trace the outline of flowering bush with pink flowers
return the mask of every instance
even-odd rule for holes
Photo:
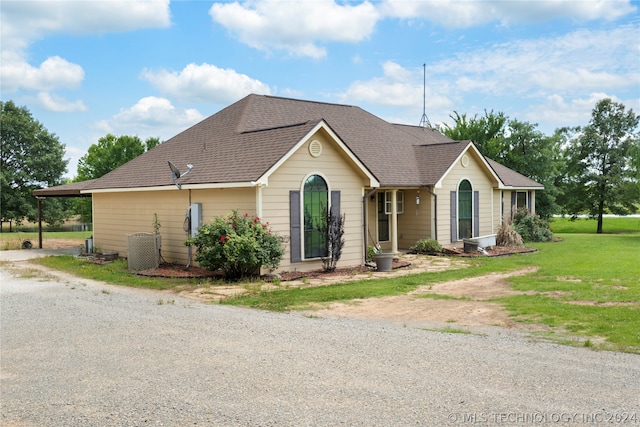
[[[211,222],[200,227],[196,236],[186,240],[186,244],[197,248],[195,259],[201,267],[211,270],[222,270],[226,279],[233,280],[258,274],[261,267],[276,269],[281,261],[284,254],[284,249],[280,240],[268,227],[268,223],[263,224],[259,218],[245,214],[240,216],[236,210],[226,216],[217,217]]]

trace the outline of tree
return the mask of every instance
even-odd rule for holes
[[[609,98],[598,101],[592,112],[592,117],[588,125],[580,130],[578,136],[570,140],[565,152],[567,166],[565,180],[564,208],[569,213],[576,214],[584,212],[597,219],[597,233],[602,233],[603,217],[605,212],[622,215],[626,215],[636,210],[635,204],[640,202],[640,190],[635,162],[637,162],[638,136],[636,132],[640,119],[631,109],[627,110],[623,104],[614,102]]]
[[[454,140],[472,140],[482,154],[497,161],[502,150],[502,142],[508,118],[501,112],[497,113],[485,111],[484,117],[478,118],[476,114],[472,119],[468,119],[466,114],[461,115],[456,111],[450,116],[454,121],[454,127],[448,127],[444,130],[444,134]]]
[[[34,119],[27,107],[18,107],[12,101],[0,102],[0,133],[1,147],[0,174],[1,179],[0,198],[0,216],[3,221],[14,221],[19,223],[26,218],[34,222],[37,218],[37,200],[31,193],[35,189],[57,185],[61,183],[68,161],[63,159],[65,148],[56,135],[51,133],[38,121]],[[45,222],[51,224],[61,221],[64,213],[58,200],[54,199],[46,203],[43,214]]]
[[[107,135],[99,139],[97,144],[94,144],[89,147],[87,154],[80,158],[78,165],[77,176],[76,181],[83,181],[98,178],[124,164],[145,152],[145,146],[138,136],[129,136],[125,135],[118,137],[108,133]]]
[[[125,135],[117,137],[111,134],[105,136],[100,138],[97,143],[90,146],[86,155],[80,158],[78,165],[77,175],[74,181],[77,182],[99,178],[156,146],[161,143],[159,138],[155,137],[149,138],[143,143],[138,136],[131,136]],[[83,222],[91,222],[91,199],[76,199],[74,203],[74,209],[76,213],[80,215]]]
[[[559,210],[556,198],[559,192],[554,181],[558,175],[563,162],[561,151],[562,134],[558,134],[548,137],[537,129],[537,125],[508,118],[504,113],[489,112],[485,111],[484,117],[475,116],[469,120],[465,114],[454,113],[451,117],[454,121],[454,126],[445,129],[444,134],[455,140],[472,140],[482,154],[544,185],[546,190],[536,193],[536,212],[543,218],[547,219]]]
[[[556,201],[559,191],[554,180],[560,173],[563,163],[561,144],[564,140],[561,133],[557,132],[551,137],[545,135],[537,129],[537,125],[512,119],[508,123],[504,138],[496,145],[501,148],[496,159],[504,165],[541,184],[545,187],[544,191],[536,192],[536,212],[542,219],[548,219],[560,210]]]

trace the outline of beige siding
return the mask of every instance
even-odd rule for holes
[[[275,172],[269,178],[268,186],[262,189],[262,206],[263,216],[268,220],[273,231],[282,236],[286,244],[286,253],[278,271],[295,269],[305,271],[322,268],[321,260],[310,260],[299,263],[291,264],[289,239],[290,235],[289,222],[289,191],[294,190],[301,190],[305,179],[311,174],[319,174],[326,179],[330,191],[340,190],[341,194],[341,213],[345,213],[345,245],[338,267],[348,267],[362,264],[364,255],[362,239],[363,226],[362,201],[365,178],[335,143],[333,143],[322,131],[308,141],[319,140],[322,144],[322,154],[318,157],[310,156],[308,142],[302,146]]]
[[[94,215],[94,245],[101,250],[117,251],[122,256],[127,257],[127,235],[142,232],[153,232],[153,216],[157,213],[162,241],[162,256],[168,262],[186,262],[188,257],[184,242],[187,236],[183,229],[185,214],[189,206],[189,190],[172,190],[163,191],[133,192],[119,193],[97,193],[93,195]],[[224,215],[235,209],[242,212],[255,213],[255,189],[233,189],[191,190],[191,203],[202,203],[203,222],[208,222],[215,216]]]
[[[503,195],[504,191],[498,189],[494,189],[493,194],[494,200],[494,229],[496,233],[502,224],[505,218],[505,214],[508,218],[508,212],[504,206]]]
[[[424,190],[420,192],[420,203],[416,205],[417,190],[412,189],[408,190],[404,190],[404,213],[398,215],[398,247],[402,249],[407,249],[413,245],[419,240],[432,237],[431,204],[431,200],[432,196]]]
[[[433,196],[424,189],[420,190],[420,203],[416,204],[416,198],[418,194],[418,189],[398,189],[404,192],[404,212],[398,214],[398,246],[399,250],[405,250],[411,247],[419,240],[433,237],[433,219],[432,215],[433,207]],[[377,193],[375,193],[373,200],[368,198],[367,203],[368,245],[379,243],[383,251],[391,251],[391,242],[378,242],[377,203]],[[385,192],[383,188],[380,192]]]
[[[455,243],[451,242],[450,191],[457,191],[458,186],[462,180],[466,179],[470,181],[473,191],[479,191],[479,235],[486,235],[495,233],[495,224],[501,213],[495,210],[496,206],[494,189],[498,185],[483,167],[480,160],[469,150],[468,154],[469,164],[464,168],[460,162],[456,163],[442,181],[442,186],[436,190],[438,197],[438,240],[443,245],[450,246]]]

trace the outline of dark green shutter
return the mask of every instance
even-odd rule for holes
[[[301,228],[300,205],[300,191],[292,191],[290,193],[290,250],[291,262],[301,262]]]
[[[455,242],[458,240],[457,233],[457,191],[450,191],[450,206],[451,238],[451,242]]]
[[[331,211],[334,216],[340,216],[340,191],[331,191]]]
[[[473,220],[474,221],[473,228],[474,237],[480,236],[479,235],[479,191],[474,191],[473,196],[474,209]]]

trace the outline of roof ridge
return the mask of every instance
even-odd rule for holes
[[[267,98],[300,102],[325,105],[345,107],[352,108],[360,108],[353,105],[336,103],[321,101],[310,100],[295,98],[287,97],[283,97],[272,95],[255,95],[260,96]]]
[[[296,123],[278,126],[271,127],[267,128],[254,129],[238,132],[241,134],[248,134],[267,131],[282,129],[294,127],[301,126],[308,124],[311,120],[307,120],[307,121]],[[322,120],[324,119],[319,119]]]

